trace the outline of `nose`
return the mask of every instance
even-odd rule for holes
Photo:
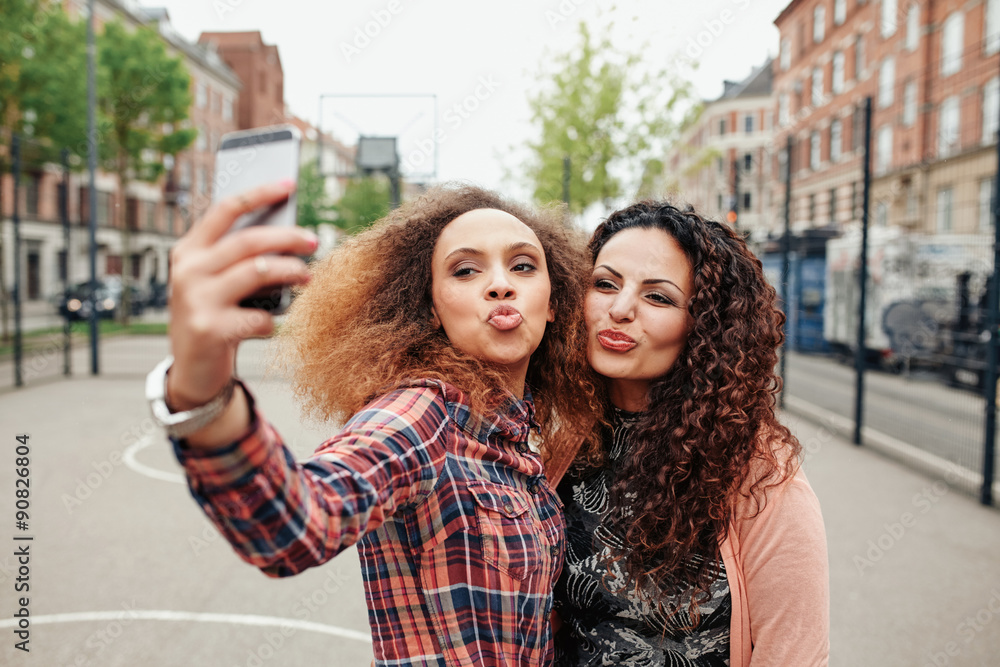
[[[624,322],[633,321],[635,314],[635,296],[625,289],[616,294],[612,303],[609,309],[609,315],[614,322]]]
[[[516,296],[514,287],[508,273],[506,266],[495,268],[490,274],[490,281],[487,288],[487,300],[505,300],[514,298]]]

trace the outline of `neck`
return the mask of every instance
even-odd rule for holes
[[[501,368],[505,374],[504,387],[519,400],[523,400],[527,369],[527,364],[519,365],[513,366],[505,366]]]
[[[648,398],[649,382],[645,380],[632,380],[617,378],[608,378],[609,395],[612,405],[628,412],[642,412],[648,404]]]

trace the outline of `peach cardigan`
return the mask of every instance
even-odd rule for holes
[[[721,549],[732,599],[730,667],[808,667],[829,665],[829,573],[825,531],[818,501],[801,468],[795,475],[780,485],[767,489],[764,509],[752,519],[756,505],[752,499],[740,498]],[[567,450],[549,460],[548,477],[553,487],[557,486],[576,452]]]

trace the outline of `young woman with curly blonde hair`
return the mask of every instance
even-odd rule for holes
[[[556,588],[556,607],[562,626],[557,636],[557,665],[811,666],[828,664],[829,606],[827,550],[819,504],[800,467],[801,445],[775,415],[775,396],[782,386],[775,372],[784,319],[758,260],[731,228],[662,202],[642,202],[614,213],[597,228],[589,245],[594,267],[585,305],[588,357],[607,390],[606,420],[595,446],[584,447],[572,465],[569,451],[549,469],[564,504],[567,524],[566,565]]]
[[[558,458],[596,411],[595,388],[588,383],[581,309],[586,259],[582,246],[560,221],[474,187],[441,187],[393,212],[310,269],[296,256],[313,252],[316,238],[298,229],[251,228],[225,234],[239,214],[283,200],[292,184],[267,186],[215,206],[178,244],[173,252],[171,342],[173,364],[166,377],[166,404],[176,412],[219,401],[226,406],[217,418],[191,432],[171,434],[194,497],[241,557],[273,576],[289,576],[325,562],[350,545],[358,543],[377,665],[546,665],[552,660],[552,588],[563,561],[564,524],[558,498],[543,474],[543,459]],[[297,463],[256,406],[246,385],[233,379],[235,352],[240,340],[272,331],[271,317],[237,305],[265,285],[308,283],[297,297],[282,328],[297,394],[311,415],[350,419],[306,461]]]

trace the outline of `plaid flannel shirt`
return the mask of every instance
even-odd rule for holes
[[[551,628],[552,590],[563,565],[564,525],[560,500],[545,479],[540,457],[528,447],[529,430],[534,424],[532,400],[512,401],[506,415],[491,420],[470,411],[465,395],[448,384],[429,380],[410,383],[371,402],[303,463],[297,463],[276,432],[250,404],[254,419],[246,435],[223,449],[202,453],[174,440],[175,453],[186,470],[192,495],[242,558],[272,576],[289,576],[323,563],[354,543],[358,543],[377,665],[548,665],[554,659]]]

